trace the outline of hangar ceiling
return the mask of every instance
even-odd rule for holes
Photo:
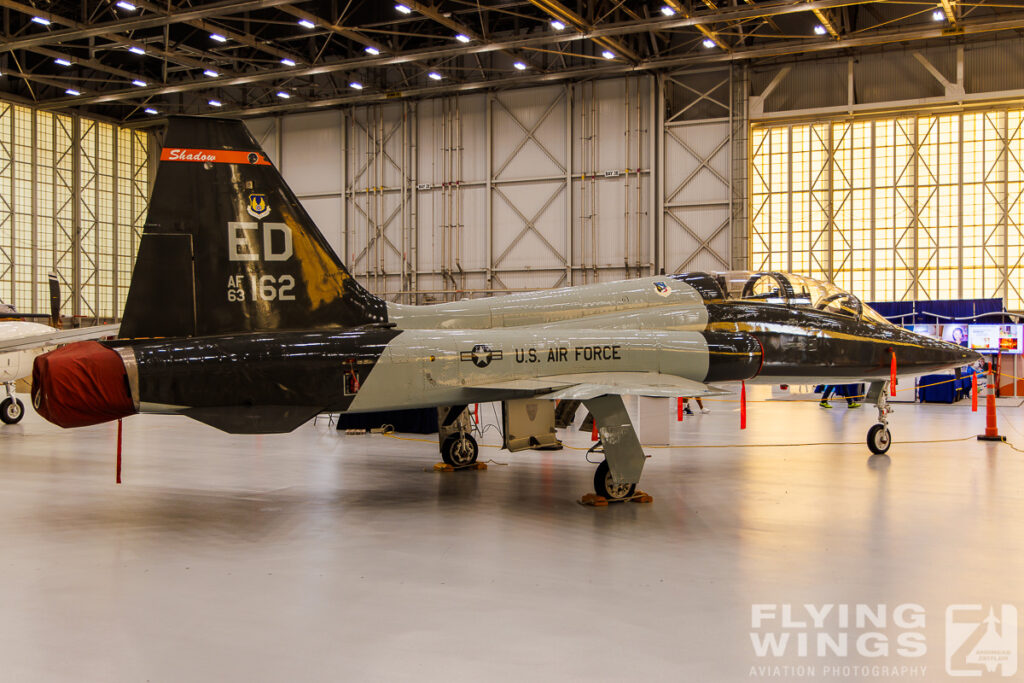
[[[72,110],[120,122],[142,122],[172,113],[257,115],[454,92],[535,84],[741,60],[773,60],[799,54],[874,47],[894,42],[968,40],[977,34],[1024,30],[1024,2],[1001,0],[968,2],[859,2],[848,0],[729,0],[629,2],[622,0],[571,2],[567,0],[444,0],[432,3],[367,0],[222,0],[215,2],[149,2],[145,0],[57,1],[1,0],[5,31],[0,46],[0,96],[46,110]]]

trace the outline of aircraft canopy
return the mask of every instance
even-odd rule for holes
[[[794,274],[779,272],[731,271],[719,274],[717,278],[728,298],[756,300],[784,305],[810,308],[861,319],[867,319],[877,323],[888,323],[886,319],[861,301],[857,297],[833,284]]]

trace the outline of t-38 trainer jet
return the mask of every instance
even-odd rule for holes
[[[913,374],[966,365],[979,359],[974,352],[893,326],[852,295],[828,284],[784,273],[690,273],[422,306],[388,303],[370,293],[353,279],[241,121],[180,117],[169,120],[147,221],[117,342],[79,342],[38,358],[34,368],[33,402],[40,415],[63,427],[83,426],[142,412],[182,414],[231,433],[290,432],[320,412],[368,412],[421,407],[451,407],[450,418],[471,403],[529,398],[582,400],[596,419],[605,457],[595,475],[596,493],[611,499],[632,495],[646,458],[620,396],[696,396],[720,391],[716,385],[743,381],[769,383],[869,382],[880,416],[868,440],[873,451],[884,452],[889,446],[885,398],[894,353],[901,373]],[[473,463],[478,447],[470,434],[455,433],[441,449],[447,462]]]

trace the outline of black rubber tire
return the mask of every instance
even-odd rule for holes
[[[474,437],[469,434],[450,434],[442,444],[441,452],[442,458],[445,463],[454,467],[466,467],[477,462],[479,451],[478,445]]]
[[[0,402],[0,419],[6,424],[17,424],[23,417],[25,412],[24,405],[19,399],[9,397]]]
[[[611,479],[610,470],[606,459],[600,463],[596,470],[594,478],[594,486],[596,494],[610,500],[618,500],[630,497],[634,495],[636,488],[636,484],[622,485],[614,485]]]
[[[887,452],[891,445],[891,435],[886,425],[878,423],[870,427],[867,437],[867,444],[872,453],[877,454],[883,454]]]

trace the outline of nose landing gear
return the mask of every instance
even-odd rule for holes
[[[869,401],[875,401],[878,412],[878,422],[869,429],[867,436],[867,444],[872,453],[877,455],[886,453],[891,445],[891,434],[889,429],[887,416],[892,410],[887,401],[888,382],[873,382],[870,386],[867,397]]]
[[[14,396],[14,382],[6,382],[4,383],[7,394],[7,398],[0,402],[0,420],[6,424],[16,424],[23,418],[25,411],[23,402]]]

